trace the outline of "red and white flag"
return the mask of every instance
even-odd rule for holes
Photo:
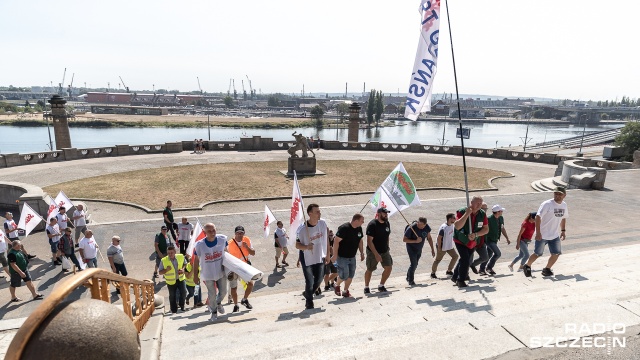
[[[23,207],[21,212],[21,216],[18,224],[18,228],[25,230],[25,236],[28,236],[33,229],[40,224],[40,222],[45,220],[26,203],[23,203]]]
[[[63,191],[60,191],[58,195],[56,197],[54,201],[49,207],[47,218],[50,218],[52,213],[57,209],[58,209],[63,206],[68,210],[74,206],[70,199],[69,199]]]
[[[265,237],[266,238],[268,238],[270,231],[270,224],[277,220],[275,216],[266,204],[265,205],[265,211],[263,225],[263,229]]]
[[[289,234],[297,234],[298,227],[302,224],[304,220],[303,216],[304,206],[301,193],[300,191],[296,173],[294,170],[294,179],[292,197],[292,202],[290,216],[290,223]]]
[[[204,231],[198,219],[192,235],[188,246],[186,250],[186,254],[188,254],[191,258],[191,262],[193,265],[193,255],[195,248],[195,246],[196,242],[200,241],[206,237],[206,233]]]

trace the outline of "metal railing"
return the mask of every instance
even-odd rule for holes
[[[18,330],[6,353],[6,360],[19,360],[31,338],[38,328],[59,304],[67,298],[73,291],[82,286],[89,287],[91,298],[111,303],[111,299],[109,291],[109,283],[119,287],[124,312],[132,321],[138,332],[141,332],[155,309],[154,300],[154,284],[149,280],[142,281],[119,275],[103,269],[93,269],[82,271],[64,280],[52,291],[26,320]],[[135,303],[135,314],[131,305]]]

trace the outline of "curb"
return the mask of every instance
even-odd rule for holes
[[[142,331],[139,335],[139,339],[141,348],[141,353],[140,360],[156,360],[160,358],[161,338],[164,320],[164,308],[160,308],[155,310],[153,314]]]

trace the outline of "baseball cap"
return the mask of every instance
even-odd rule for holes
[[[236,232],[243,232],[244,234],[245,230],[243,226],[236,226],[235,230],[233,231]]]
[[[555,187],[553,191],[554,193],[558,192],[566,195],[566,188],[561,186],[556,186],[558,187]]]
[[[537,214],[537,212],[532,212],[529,214],[531,218],[535,218]]]
[[[506,209],[497,204],[492,207],[492,212],[497,212],[506,210]]]
[[[162,227],[161,225],[161,230],[167,230],[168,229],[167,226],[163,225]]]
[[[390,211],[384,207],[381,207],[377,209],[377,213],[390,213]]]

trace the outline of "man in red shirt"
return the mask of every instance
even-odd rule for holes
[[[454,224],[454,242],[460,257],[456,266],[451,280],[459,287],[467,287],[465,281],[468,277],[469,268],[472,255],[475,249],[476,242],[489,231],[487,218],[485,213],[481,208],[483,201],[482,197],[474,196],[472,199],[469,207],[459,209],[456,214],[456,220]]]

